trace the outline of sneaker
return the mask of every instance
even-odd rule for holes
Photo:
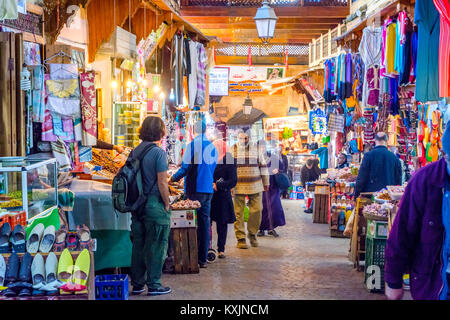
[[[202,268],[207,268],[207,263],[199,263],[199,267]]]
[[[147,295],[150,296],[163,295],[171,293],[171,289],[168,287],[160,287],[158,288],[149,288],[148,291]]]
[[[245,239],[240,239],[239,241],[238,239],[237,248],[242,249],[248,249],[248,246]]]
[[[224,253],[223,252],[219,252],[218,254],[218,258],[221,259],[225,259],[226,257]]]
[[[310,207],[310,209],[308,209],[303,212],[308,213],[310,214],[314,212],[313,211]]]
[[[269,232],[268,230],[268,235],[270,235],[274,237],[279,237],[279,234],[274,230],[270,230]]]
[[[145,290],[144,286],[135,286],[137,287],[133,287],[133,289],[131,293],[133,295],[138,295],[142,294]]]
[[[250,241],[251,246],[254,247],[258,247],[258,242],[255,235],[248,234],[248,237]]]
[[[258,237],[261,237],[265,236],[265,231],[264,230],[260,230],[257,234]]]

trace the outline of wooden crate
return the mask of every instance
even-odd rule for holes
[[[329,194],[315,193],[314,195],[313,216],[313,223],[327,224],[328,222],[329,201],[330,197]]]
[[[174,256],[174,273],[179,274],[199,273],[198,255],[197,234],[197,228],[175,228],[171,230],[171,237],[172,245]]]
[[[95,278],[94,255],[90,250],[90,267],[88,279],[87,284],[87,289],[76,293],[66,292],[60,290],[60,296],[54,296],[20,297],[10,298],[2,297],[9,300],[58,300],[95,300]],[[76,260],[81,251],[72,251],[70,252],[75,263]],[[6,264],[8,263],[8,260],[11,254],[3,254],[4,259]],[[43,257],[45,262],[49,253],[40,253]],[[54,252],[58,259],[58,262],[62,253],[63,252]],[[23,257],[24,253],[17,253],[20,259]],[[32,258],[37,254],[31,254]]]
[[[365,242],[366,236],[365,229],[367,225],[367,221],[362,213],[362,210],[364,206],[371,203],[372,201],[370,198],[372,194],[361,194],[356,203],[355,214],[350,245],[350,251],[349,256],[350,260],[354,263],[354,267],[359,271],[363,270],[362,266],[360,266],[360,262],[365,260]]]

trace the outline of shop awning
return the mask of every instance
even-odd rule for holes
[[[252,108],[252,112],[248,115],[244,114],[242,110],[238,112],[232,117],[227,121],[227,125],[230,126],[238,126],[251,125],[258,121],[267,116],[265,113],[258,109],[254,108]]]

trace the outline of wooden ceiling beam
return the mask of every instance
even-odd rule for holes
[[[308,7],[298,7],[286,7],[274,8],[275,12],[278,17],[306,17],[313,18],[330,17],[341,18],[346,17],[349,13],[349,6],[329,7],[314,6]],[[180,14],[185,17],[202,17],[206,16],[213,17],[254,17],[258,8],[232,8],[208,6],[198,6],[194,7],[186,7],[180,10]]]
[[[254,37],[258,36],[256,29],[251,30],[249,29],[244,29],[240,30],[238,29],[202,29],[204,34],[210,36],[217,36],[219,37],[225,35],[231,35],[247,37],[246,36]],[[314,31],[306,29],[304,30],[291,30],[287,33],[286,30],[280,30],[276,29],[274,35],[275,39],[280,36],[291,35],[291,36],[304,35],[316,37],[321,35],[323,33],[320,31]]]
[[[279,37],[272,39],[274,43],[283,44],[287,43],[292,44],[308,44],[315,38],[313,37],[301,36],[303,37],[294,37],[287,35],[289,36],[287,36],[283,38]],[[224,42],[252,43],[258,44],[263,42],[258,38],[234,37],[220,37],[220,39]]]
[[[305,23],[299,24],[291,24],[277,23],[276,29],[283,30],[299,30],[304,29],[316,31],[327,31],[335,27],[335,24],[313,24],[313,25]],[[255,24],[247,23],[242,23],[228,24],[224,23],[208,24],[192,23],[197,27],[204,30],[213,29],[254,29],[256,28]]]
[[[212,17],[206,16],[196,17],[190,16],[186,18],[192,23],[210,24],[221,23],[254,23],[253,17],[216,17],[218,16]],[[279,17],[277,24],[285,23],[290,24],[302,23],[313,24],[337,24],[342,22],[342,17],[330,17],[324,16],[319,19],[315,18],[305,17],[297,17],[293,18]]]

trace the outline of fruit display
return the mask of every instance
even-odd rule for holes
[[[92,159],[91,164],[103,167],[103,170],[107,171],[115,175],[117,174],[121,167],[121,166],[118,162],[114,161],[114,159],[107,151],[101,150],[92,149]]]
[[[0,208],[9,208],[22,207],[23,203],[22,204],[22,200],[17,199],[13,199],[9,201],[0,202]]]
[[[22,199],[22,191],[13,191],[15,192],[11,192],[7,195],[11,198],[14,199]]]
[[[171,208],[174,210],[184,210],[197,209],[201,207],[201,205],[199,201],[195,201],[187,199],[188,200],[181,200],[171,205]]]

